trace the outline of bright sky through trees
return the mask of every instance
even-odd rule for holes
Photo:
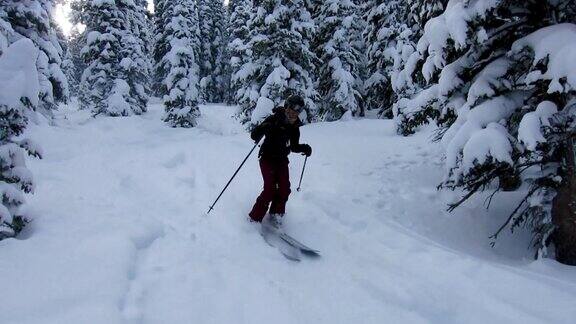
[[[70,12],[70,0],[66,0],[62,3],[57,5],[55,12],[55,18],[58,23],[61,27],[66,35],[69,35],[72,25],[69,20],[68,16]],[[153,12],[153,0],[148,0],[149,4],[148,9]],[[223,0],[226,5],[228,4],[228,0]]]

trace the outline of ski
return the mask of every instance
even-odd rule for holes
[[[319,257],[320,255],[319,251],[311,248],[305,245],[297,240],[291,236],[283,232],[282,232],[278,234],[280,238],[287,243],[292,246],[299,249],[303,254],[310,256]]]
[[[274,229],[267,226],[262,226],[260,231],[261,235],[270,246],[275,247],[288,259],[294,261],[300,261],[302,254],[309,257],[319,257],[320,255],[319,251],[311,248],[305,245],[286,233]]]
[[[277,231],[271,229],[265,226],[261,226],[260,233],[265,242],[272,247],[277,248],[279,251],[286,259],[297,262],[301,261],[301,250],[280,238]]]

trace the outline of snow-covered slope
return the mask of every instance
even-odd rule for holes
[[[302,140],[312,145],[315,153],[309,160],[301,192],[292,192],[285,225],[291,234],[323,252],[321,259],[292,263],[262,241],[254,224],[247,222],[247,214],[262,184],[254,154],[210,216],[205,212],[252,145],[244,130],[230,119],[231,107],[205,106],[197,129],[171,129],[160,121],[161,107],[154,104],[144,116],[90,119],[86,113],[63,108],[57,127],[33,126],[28,135],[43,145],[45,159],[28,162],[37,182],[36,195],[29,197],[27,212],[35,218],[20,240],[0,240],[0,323],[440,323],[571,323],[576,317],[576,272],[548,260],[530,262],[525,236],[504,237],[495,250],[488,247],[487,237],[496,229],[509,210],[508,195],[494,202],[492,214],[488,216],[481,201],[473,202],[453,216],[444,212],[449,194],[436,192],[443,171],[438,147],[430,142],[430,130],[408,138],[395,137],[392,122],[380,120],[362,120],[309,125],[302,128]],[[302,156],[291,156],[292,184],[295,189],[303,162]]]

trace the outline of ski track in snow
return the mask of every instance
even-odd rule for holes
[[[37,182],[36,194],[27,198],[26,212],[35,218],[20,239],[0,241],[0,276],[2,284],[0,323],[444,323],[571,323],[576,316],[576,275],[573,269],[545,259],[533,263],[521,242],[529,242],[526,234],[503,236],[496,249],[489,249],[487,239],[510,209],[507,200],[516,198],[512,193],[495,201],[489,215],[480,197],[452,215],[445,212],[446,204],[455,194],[439,192],[435,188],[442,178],[441,148],[430,142],[431,129],[407,138],[395,136],[391,121],[363,120],[307,125],[302,128],[302,141],[313,145],[314,155],[309,159],[301,193],[295,191],[304,159],[297,155],[291,155],[292,194],[285,223],[288,233],[321,252],[322,258],[291,262],[262,240],[255,225],[247,222],[247,215],[262,185],[255,152],[210,215],[206,215],[209,206],[252,146],[249,135],[230,118],[233,108],[214,105],[202,106],[203,114],[196,129],[172,129],[161,123],[162,106],[155,104],[145,116],[90,119],[88,113],[67,108],[60,110],[56,127],[32,126],[28,134],[42,145],[46,158],[28,162]]]

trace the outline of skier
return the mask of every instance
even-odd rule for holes
[[[307,144],[299,144],[300,133],[299,128],[302,124],[299,117],[304,107],[304,100],[298,96],[291,96],[285,102],[284,107],[278,107],[273,110],[273,114],[267,118],[252,130],[251,137],[257,144],[264,136],[265,138],[259,152],[259,162],[264,184],[263,190],[257,199],[249,215],[251,220],[273,229],[277,230],[281,228],[286,203],[291,192],[289,179],[288,156],[290,152],[301,153],[307,157],[312,154],[312,148]],[[270,206],[269,214],[265,217],[269,207]]]

